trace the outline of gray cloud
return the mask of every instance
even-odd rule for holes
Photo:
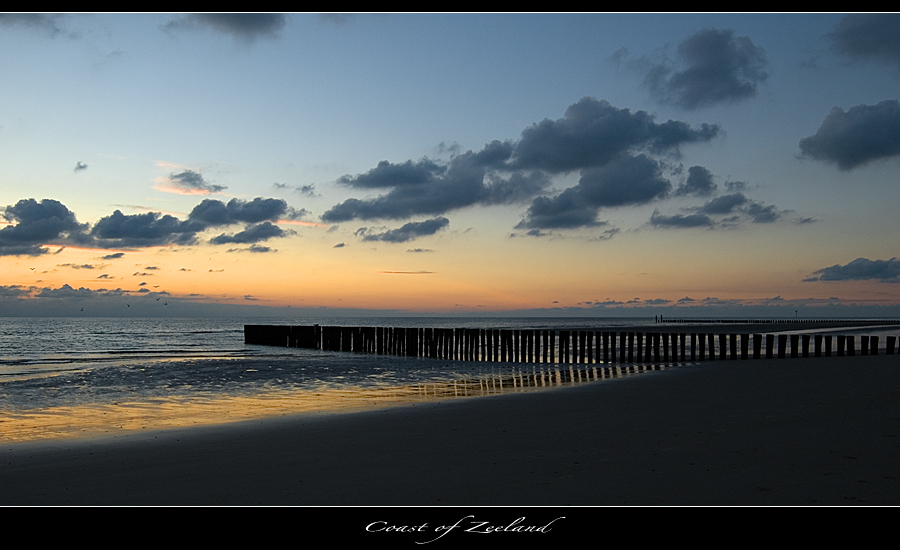
[[[838,264],[815,271],[810,277],[803,279],[804,282],[827,281],[872,280],[888,283],[900,283],[900,261],[895,257],[888,260],[871,260],[864,258],[858,258],[845,265]]]
[[[168,22],[163,28],[168,31],[205,27],[250,42],[261,37],[274,37],[287,21],[285,14],[261,13],[200,13],[198,14],[191,14]]]
[[[26,255],[37,256],[47,252],[39,245],[63,241],[68,238],[82,241],[88,224],[79,224],[74,213],[58,201],[51,199],[44,199],[38,202],[34,199],[24,199],[4,209],[3,216],[7,221],[16,223],[0,230],[0,255]]]
[[[251,202],[232,198],[227,204],[221,201],[213,199],[206,199],[192,209],[188,217],[190,221],[207,226],[219,226],[240,223],[257,223],[265,221],[276,221],[281,218],[290,219],[298,219],[307,213],[305,210],[294,210],[283,199],[265,198],[256,197]]]
[[[700,166],[693,166],[688,169],[689,175],[685,183],[679,186],[675,193],[676,196],[694,195],[697,196],[709,196],[715,193],[717,186],[714,182],[712,173],[704,167]]]
[[[78,161],[75,166],[73,170],[75,172],[77,172],[85,170],[89,167],[87,164],[80,161]]]
[[[372,233],[366,228],[361,228],[356,233],[362,236],[362,240],[367,241],[379,241],[397,243],[407,242],[417,238],[434,234],[440,230],[446,228],[449,224],[449,220],[444,217],[440,217],[420,222],[410,222],[397,229],[389,230],[385,232],[376,234]]]
[[[874,160],[900,156],[900,102],[896,100],[884,100],[873,106],[863,104],[851,108],[846,112],[835,106],[824,120],[815,135],[801,139],[799,145],[803,155],[819,160],[836,164],[840,170],[850,170]]]
[[[539,229],[572,228],[599,225],[596,219],[599,208],[644,204],[666,196],[671,188],[671,183],[662,176],[661,165],[655,160],[643,154],[636,156],[627,156],[619,158],[603,167],[583,171],[578,184],[564,191],[554,198],[540,197],[535,198],[528,210],[525,219],[517,225],[516,229]]]
[[[699,129],[693,129],[685,122],[670,120],[661,124],[655,123],[654,116],[644,111],[633,111],[614,107],[606,101],[586,97],[567,108],[564,118],[553,121],[546,119],[525,129],[522,133],[522,139],[516,144],[511,165],[516,168],[538,169],[553,173],[558,173],[605,165],[628,151],[648,151],[652,153],[679,153],[680,146],[684,144],[709,141],[719,134],[718,125],[702,124]]]
[[[100,219],[91,229],[90,236],[95,240],[93,245],[106,248],[140,247],[157,246],[171,244],[189,245],[195,243],[195,234],[203,228],[196,224],[181,221],[171,215],[154,212],[126,215],[119,210],[115,210],[111,215]]]
[[[231,236],[223,234],[211,239],[210,243],[215,245],[222,244],[249,244],[264,241],[270,238],[282,237],[290,234],[277,226],[267,221],[254,225],[248,225],[245,230]]]
[[[519,141],[491,141],[480,151],[454,155],[448,162],[425,159],[396,163],[382,161],[367,173],[343,176],[337,180],[339,184],[358,189],[389,189],[386,194],[370,199],[348,199],[325,212],[321,219],[328,223],[338,223],[355,219],[401,219],[419,215],[440,215],[452,210],[478,205],[509,204],[529,201],[550,186],[550,175],[581,170],[584,195],[594,207],[642,203],[668,192],[670,184],[658,177],[642,178],[638,173],[616,176],[612,172],[652,166],[651,171],[659,172],[658,163],[640,152],[680,155],[680,145],[709,141],[718,135],[719,126],[706,124],[694,129],[684,122],[670,120],[659,124],[646,112],[617,108],[602,100],[586,97],[567,109],[564,117],[555,121],[548,119],[524,129]],[[538,197],[532,206],[530,220],[552,215],[546,227],[573,227],[594,223],[595,213],[589,207],[573,213],[574,205],[564,206],[562,202],[572,197],[562,195],[554,199]]]
[[[882,61],[900,67],[900,14],[894,13],[883,13],[879,14],[854,14],[844,17],[831,34],[834,49],[839,53],[847,55],[855,59]]]
[[[183,172],[170,174],[167,179],[173,191],[192,194],[202,194],[217,193],[226,189],[228,187],[211,184],[204,179],[201,173],[191,170],[184,170]]]
[[[669,61],[655,65],[650,70],[645,80],[652,93],[659,101],[689,109],[694,109],[725,102],[734,102],[756,96],[758,85],[767,79],[768,60],[764,50],[753,44],[749,37],[735,37],[733,30],[717,29],[704,29],[682,41],[678,48],[678,55],[680,59],[679,70]]]
[[[722,215],[731,213],[748,203],[749,199],[741,193],[735,193],[715,198],[709,201],[699,209],[699,213],[706,214]]]
[[[655,210],[651,217],[650,223],[655,226],[671,228],[710,227],[714,225],[713,221],[707,216],[702,214],[680,215],[667,216],[661,215]]]
[[[116,252],[118,253],[115,253],[103,256],[101,259],[106,260],[118,259],[124,257],[125,254],[121,252]]]
[[[62,33],[62,28],[58,23],[64,16],[59,14],[21,13],[4,13],[0,15],[0,24],[7,26],[20,26],[40,30],[52,36]]]

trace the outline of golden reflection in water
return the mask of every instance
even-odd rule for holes
[[[481,377],[386,388],[323,388],[315,390],[264,390],[252,395],[176,396],[141,401],[65,406],[19,411],[0,411],[0,439],[4,442],[20,442],[74,437],[123,434],[136,431],[207,425],[298,413],[361,411],[420,402],[526,392],[582,384],[654,370],[665,370],[665,365],[621,365],[606,367],[597,364],[585,369],[577,365],[560,365],[555,368],[523,371],[505,375],[486,375]]]

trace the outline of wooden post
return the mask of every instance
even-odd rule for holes
[[[821,357],[822,353],[822,345],[823,337],[819,333],[814,336],[814,357]]]
[[[847,345],[847,356],[855,356],[855,337],[851,335],[846,337]]]
[[[701,361],[705,359],[705,343],[706,339],[704,334],[699,334],[698,354],[697,359]],[[693,333],[692,338],[693,340],[694,335]]]
[[[707,333],[708,344],[709,350],[710,360],[716,360],[716,356],[715,349],[716,351],[715,340],[715,334],[711,333]]]
[[[610,331],[602,331],[601,335],[603,343],[602,345],[603,349],[603,360],[604,364],[611,363],[610,346]]]
[[[727,357],[727,347],[726,345],[727,335],[723,333],[718,334],[719,346],[719,359],[724,361]]]
[[[837,356],[844,356],[845,352],[846,336],[844,335],[837,335]]]
[[[553,330],[548,331],[549,335],[549,349],[550,357],[549,355],[550,363],[556,363],[555,357],[556,347],[556,332],[557,331]]]
[[[681,348],[680,355],[680,359],[682,362],[686,361],[686,347],[687,343],[686,342],[687,338],[686,337],[686,333],[679,333],[680,347]]]
[[[787,345],[788,335],[782,334],[778,334],[778,358],[786,358],[786,351]]]
[[[879,340],[879,336],[871,336],[870,341],[871,345],[870,348],[870,354],[873,355],[878,355]]]
[[[636,332],[634,336],[636,352],[635,354],[634,361],[639,363],[644,361],[644,349],[643,332]],[[648,350],[646,354],[648,362],[649,360],[649,347],[651,336],[652,335],[648,334],[648,346]]]
[[[832,355],[832,335],[825,335],[824,339],[825,341],[825,352],[824,352],[826,357],[831,357]]]
[[[775,339],[773,334],[765,334],[766,340],[766,359],[770,359],[773,358],[774,346],[774,341]]]
[[[653,335],[653,361],[659,364],[660,360],[660,333],[655,332]]]
[[[662,340],[663,362],[669,362],[670,338],[670,333],[662,333],[661,336]],[[674,338],[672,342],[674,345]],[[673,352],[673,356],[675,355]]]
[[[729,352],[732,360],[738,359],[737,340],[737,334],[729,334]]]
[[[749,347],[750,334],[745,333],[741,335],[741,359],[744,360],[749,359],[748,349]]]
[[[753,359],[761,359],[762,338],[762,334],[753,334]]]
[[[795,358],[799,357],[799,334],[790,335],[791,347],[791,358]]]
[[[697,353],[696,355],[697,347],[697,342],[696,333],[691,333],[690,337],[691,343],[691,351],[690,355],[691,361],[697,360]],[[701,344],[702,346],[702,339]]]
[[[627,359],[629,363],[634,362],[634,346],[635,332],[627,332]]]
[[[894,352],[896,341],[896,336],[886,336],[886,354],[894,354]]]
[[[618,344],[619,352],[619,363],[626,363],[627,343],[627,332],[619,332]]]
[[[861,355],[869,355],[869,336],[862,335],[860,338],[861,343],[860,350]]]
[[[804,334],[800,336],[802,341],[801,354],[802,357],[809,357],[809,352],[810,334]]]

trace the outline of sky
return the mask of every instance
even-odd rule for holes
[[[900,14],[273,14],[5,14],[0,22],[0,315],[331,314],[656,316],[900,316],[900,101]]]

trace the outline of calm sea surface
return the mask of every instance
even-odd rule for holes
[[[645,369],[630,366],[579,372],[564,381],[552,366],[423,359],[248,345],[243,344],[243,324],[500,328],[613,329],[653,324],[653,318],[638,318],[335,318],[297,319],[223,318],[201,319],[171,318],[0,318],[0,441],[19,441],[85,435],[122,433],[133,430],[196,425],[289,413],[352,410],[425,400],[530,391],[632,374]]]

